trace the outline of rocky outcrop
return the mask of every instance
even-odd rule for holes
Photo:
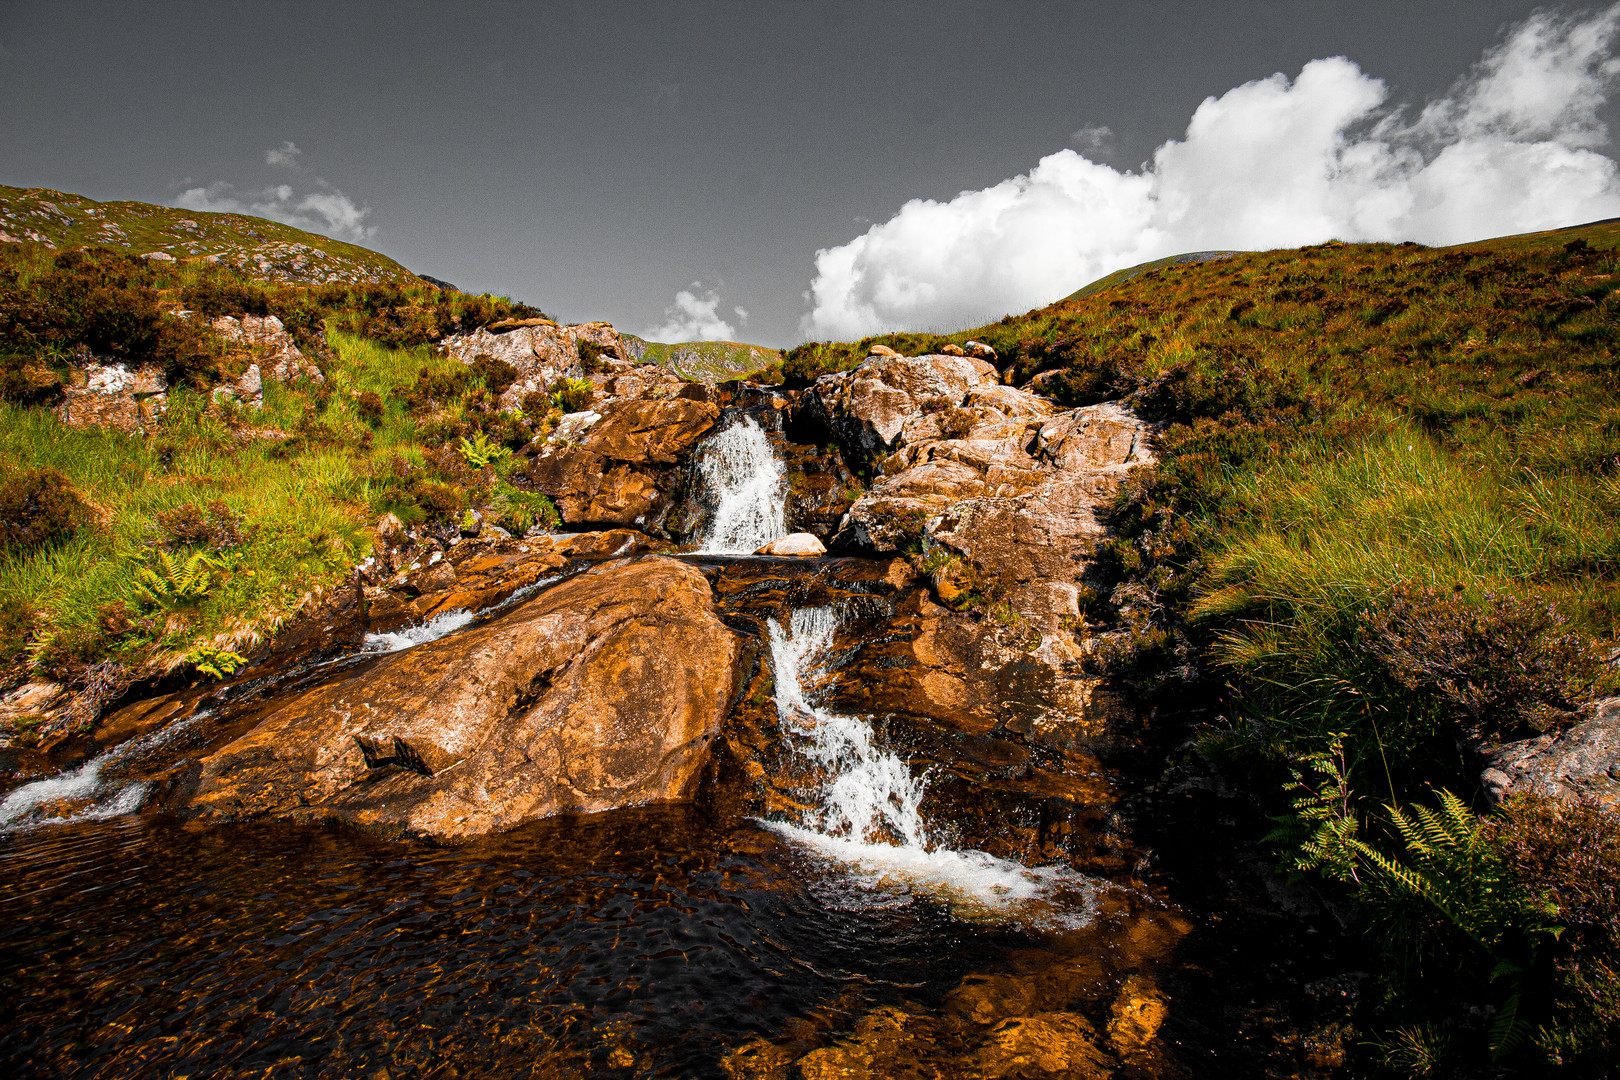
[[[1609,697],[1594,703],[1591,718],[1566,730],[1504,745],[1488,754],[1488,764],[1481,777],[1482,785],[1494,801],[1500,801],[1510,795],[1530,793],[1562,801],[1591,801],[1614,812],[1620,812],[1620,697]]]
[[[989,363],[963,356],[937,354],[911,358],[900,357],[892,352],[874,355],[850,371],[823,376],[807,391],[807,404],[846,449],[870,458],[893,450],[907,422],[960,404],[971,388],[995,386],[999,376]]]
[[[298,347],[277,317],[245,315],[240,318],[225,315],[212,321],[212,328],[228,340],[247,349],[252,355],[257,372],[250,372],[240,387],[242,393],[250,395],[255,392],[245,384],[249,379],[256,384],[261,375],[279,382],[289,382],[304,378],[319,383],[325,382],[324,374]]]
[[[1038,620],[1046,630],[1078,615],[1079,583],[1094,543],[1104,532],[1095,512],[1117,489],[1131,467],[1151,461],[1150,427],[1117,402],[1059,412],[1048,400],[1007,386],[978,384],[967,389],[950,407],[905,419],[893,440],[894,452],[879,460],[879,476],[848,513],[836,541],[878,551],[893,551],[910,542],[924,547],[943,602],[955,606],[975,601],[1005,600],[1016,613]]]
[[[442,837],[468,837],[566,811],[589,811],[688,798],[734,692],[742,646],[715,614],[708,586],[701,573],[676,561],[655,557],[627,564],[613,562],[554,587],[491,623],[382,658],[353,677],[326,684],[274,707],[250,732],[204,758],[190,809],[200,815],[233,818],[267,815],[340,819]]]
[[[132,434],[144,434],[153,429],[167,408],[167,383],[163,372],[155,367],[132,368],[122,363],[93,361],[74,370],[68,385],[63,386],[63,399],[57,408],[57,417],[64,424],[74,427],[108,427]]]
[[[439,345],[451,356],[470,366],[479,356],[490,356],[513,366],[519,378],[500,395],[500,406],[509,409],[519,406],[526,393],[548,390],[555,379],[581,377],[587,374],[581,358],[582,343],[599,349],[598,363],[610,372],[634,367],[616,330],[608,323],[599,322],[562,326],[546,318],[510,321],[445,338]]]
[[[534,486],[551,497],[568,525],[653,527],[662,521],[677,483],[677,467],[717,424],[721,409],[711,401],[682,398],[637,398],[610,402],[598,412],[574,414],[564,420],[550,440],[536,448],[525,473]]]
[[[388,632],[408,624],[418,624],[447,613],[484,611],[566,569],[574,560],[616,558],[673,550],[673,546],[628,529],[532,537],[516,540],[493,533],[474,542],[464,541],[448,546],[432,540],[417,545],[397,530],[379,527],[379,547],[357,573],[364,603],[365,629],[374,632]]]

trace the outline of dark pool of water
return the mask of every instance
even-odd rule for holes
[[[937,999],[975,966],[1020,943],[1016,933],[961,925],[924,901],[870,909],[840,902],[825,874],[772,834],[750,825],[721,830],[683,809],[650,809],[544,823],[471,846],[445,849],[372,839],[349,829],[263,825],[197,828],[147,816],[0,837],[0,1073],[9,1076],[390,1076],[529,1076],[568,1070],[642,1075],[716,1076],[724,1049],[818,1013],[852,1013],[886,1001]]]

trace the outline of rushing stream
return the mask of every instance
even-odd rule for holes
[[[1004,1058],[982,1058],[1010,1016],[1108,1048],[1121,1002],[1148,993],[1171,1004],[1153,1052],[1122,1060],[1118,1078],[1265,1076],[1266,1052],[1249,1041],[1254,1001],[1281,1000],[1300,980],[1260,970],[1277,943],[1231,921],[1209,932],[1117,867],[1087,875],[1086,844],[1063,858],[997,858],[963,841],[947,790],[1007,800],[1006,835],[1058,805],[1000,764],[998,744],[831,705],[852,678],[842,666],[894,613],[880,560],[739,558],[693,555],[730,626],[755,637],[769,691],[730,720],[745,734],[757,720],[790,799],[778,805],[733,764],[709,781],[695,804],[559,816],[456,847],[372,836],[349,826],[286,823],[200,824],[165,814],[162,777],[245,730],[266,702],[480,624],[583,568],[575,563],[476,613],[450,612],[416,627],[326,641],[301,661],[190,695],[168,723],[7,794],[0,816],[0,1076],[136,1078],[652,1077],[775,1080],[805,1076],[1018,1076],[1015,1036]],[[709,546],[747,552],[781,532],[780,465],[759,425],[744,416],[720,435],[703,465],[720,496]],[[911,1042],[884,1044],[887,1064],[856,1074],[791,1066],[873,1030],[874,1018],[900,1018]]]

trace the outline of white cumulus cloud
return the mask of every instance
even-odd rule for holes
[[[1609,137],[1598,114],[1620,69],[1610,50],[1620,19],[1619,3],[1598,14],[1574,18],[1539,12],[1515,28],[1443,97],[1416,113],[1389,105],[1387,85],[1344,57],[1313,60],[1291,81],[1281,73],[1247,83],[1200,104],[1181,139],[1165,142],[1140,171],[1120,171],[1066,148],[1043,158],[1030,172],[944,202],[919,199],[845,245],[819,250],[802,330],[806,337],[853,339],[886,329],[956,329],[1050,302],[1116,269],[1187,250],[1284,248],[1335,239],[1445,244],[1620,215],[1620,185],[1615,161],[1599,152]],[[1093,125],[1076,133],[1076,141],[1095,153],[1106,130]]]
[[[358,205],[343,192],[323,183],[318,190],[299,194],[292,185],[281,184],[255,192],[239,192],[230,183],[217,183],[185,189],[174,202],[177,207],[191,210],[245,214],[267,218],[338,239],[356,242],[368,241],[376,232],[375,227],[365,224],[371,208]]]
[[[717,313],[722,300],[717,291],[704,289],[700,282],[693,282],[690,289],[679,290],[673,303],[665,308],[665,324],[649,330],[641,336],[648,340],[669,343],[720,340],[731,340],[735,335],[735,329]],[[735,309],[740,319],[746,319],[746,314],[740,309]]]

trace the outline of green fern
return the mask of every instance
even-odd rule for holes
[[[1317,872],[1343,882],[1360,884],[1358,867],[1371,850],[1359,837],[1362,822],[1353,807],[1354,794],[1348,783],[1348,770],[1344,747],[1345,733],[1334,733],[1326,750],[1298,757],[1290,768],[1291,779],[1283,788],[1293,794],[1293,813],[1276,817],[1277,826],[1266,838],[1292,850],[1286,866],[1297,872]],[[1306,771],[1316,774],[1308,778]]]
[[[479,431],[472,442],[462,436],[456,449],[467,464],[474,468],[481,469],[510,455],[511,451],[506,447],[491,442],[485,433]]]
[[[161,549],[151,553],[151,561],[137,568],[135,573],[134,590],[141,601],[149,606],[163,608],[195,606],[207,597],[214,585],[213,571],[223,568],[223,562],[200,550],[182,559]]]
[[[1506,864],[1470,807],[1452,792],[1437,791],[1438,807],[1413,806],[1408,813],[1393,805],[1386,810],[1405,848],[1400,859],[1358,842],[1361,853],[1374,872],[1367,877],[1368,895],[1393,938],[1412,941],[1433,935],[1433,919],[1465,936],[1489,959],[1491,984],[1501,984],[1505,994],[1487,1033],[1492,1058],[1501,1059],[1523,1044],[1532,1034],[1532,1024],[1523,1016],[1525,973],[1535,966],[1540,950],[1560,935],[1563,928],[1553,921],[1554,909],[1535,901],[1514,880]]]
[[[207,675],[217,680],[234,673],[247,663],[247,658],[233,651],[221,649],[210,646],[201,646],[187,655],[184,660],[199,673]]]

